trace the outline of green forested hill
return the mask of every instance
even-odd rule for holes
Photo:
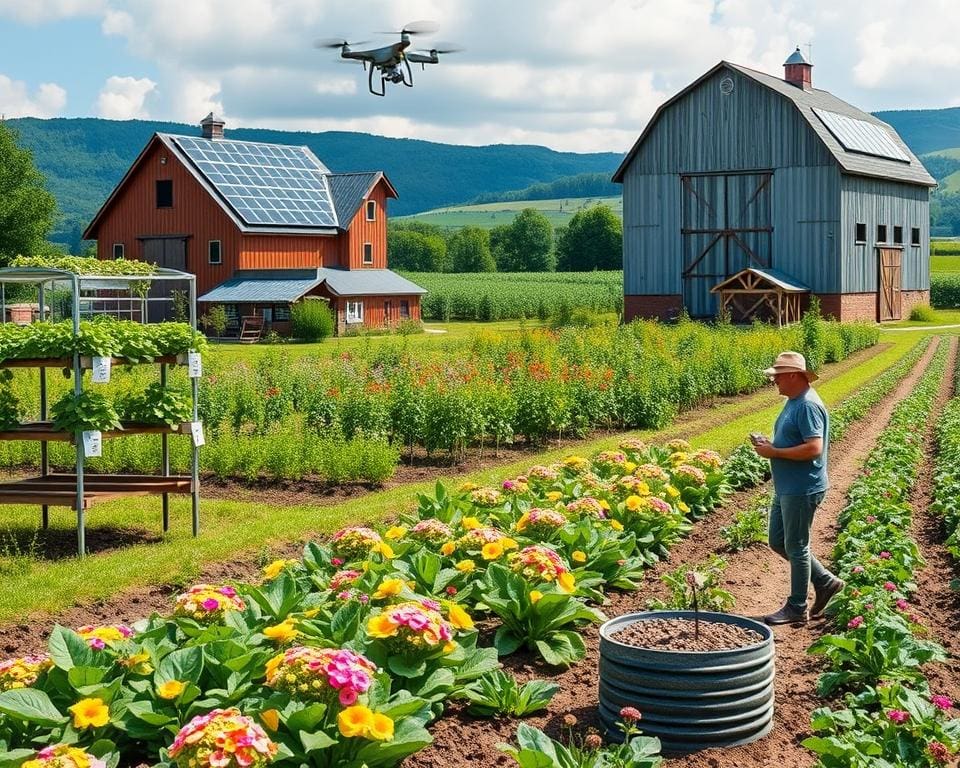
[[[391,203],[391,213],[402,215],[462,202],[483,193],[520,189],[532,184],[584,173],[613,173],[623,156],[615,153],[560,153],[541,146],[499,145],[476,147],[442,144],[412,139],[396,139],[358,133],[336,132],[315,133],[249,129],[232,130],[227,126],[227,138],[308,146],[332,171],[384,170],[399,192],[399,199]],[[199,136],[199,127],[179,123],[144,121],[114,121],[91,118],[45,120],[25,118],[9,120],[6,124],[20,134],[20,143],[33,151],[36,164],[47,177],[49,187],[59,203],[64,218],[51,239],[78,247],[80,233],[155,131]]]

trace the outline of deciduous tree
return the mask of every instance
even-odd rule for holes
[[[481,228],[468,226],[461,229],[450,238],[448,245],[448,251],[452,266],[452,271],[457,273],[474,272],[496,272],[496,266],[490,248],[490,240],[489,233]]]
[[[5,265],[17,255],[36,255],[50,251],[45,239],[53,225],[56,209],[55,198],[45,189],[43,176],[36,168],[30,151],[19,147],[13,131],[0,121],[0,266]]]
[[[553,232],[549,219],[539,211],[533,208],[526,208],[521,211],[510,224],[495,228],[491,233],[491,246],[499,272],[538,272],[553,271],[555,264],[555,256],[553,252]]]
[[[622,268],[622,223],[610,207],[601,204],[577,212],[571,219],[567,227],[558,238],[557,247],[557,270],[564,271],[618,270]]]

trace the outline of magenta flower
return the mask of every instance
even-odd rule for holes
[[[890,581],[886,581],[883,586],[886,591],[892,592],[897,590],[897,585]]]
[[[847,628],[852,630],[856,629],[862,625],[864,620],[863,615],[859,615],[852,618],[847,624]]]
[[[865,610],[869,611],[873,611],[875,607],[873,603],[868,603],[864,605]]]
[[[635,722],[641,719],[641,714],[639,710],[633,707],[626,706],[622,708],[619,713],[621,718],[626,722],[630,723]]]
[[[941,695],[933,695],[931,698],[931,703],[936,707],[944,711],[950,710],[953,706],[953,702],[949,697]]]
[[[887,714],[888,719],[892,722],[899,725],[905,722],[909,719],[909,713],[902,710],[890,710]]]
[[[94,637],[89,639],[88,643],[91,648],[97,650],[101,650],[105,648],[106,645],[103,639],[96,637]]]
[[[207,598],[200,604],[204,609],[208,611],[216,611],[219,607],[219,602],[214,598]]]
[[[853,568],[852,571],[854,574],[858,574],[862,573],[866,570],[863,566],[859,565]]]
[[[881,551],[883,552],[879,553],[879,558],[882,559],[887,560],[891,559],[891,553],[888,551]]]
[[[331,564],[336,567],[338,567],[344,563],[344,560],[340,558],[335,557],[331,559]]]
[[[938,741],[932,741],[928,746],[928,753],[939,763],[947,763],[950,757],[949,749],[942,743]]]
[[[900,597],[895,603],[898,610],[902,611],[906,611],[909,607],[908,601]]]

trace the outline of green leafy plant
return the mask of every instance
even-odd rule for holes
[[[729,484],[733,489],[738,490],[755,487],[765,481],[770,475],[770,461],[759,456],[750,444],[742,443],[729,456],[724,465],[724,470]]]
[[[83,431],[106,431],[122,429],[119,416],[108,399],[98,392],[86,390],[76,397],[72,391],[65,395],[52,406],[51,411],[54,430],[72,433]]]
[[[217,338],[222,338],[226,330],[228,320],[224,306],[217,304],[212,307],[203,315],[199,319],[200,323],[208,332],[212,331]]]
[[[518,725],[517,738],[518,746],[499,744],[497,748],[511,756],[521,768],[654,768],[662,764],[659,739],[642,735],[632,722],[620,724],[625,738],[624,744],[604,746],[599,734],[590,734],[580,740],[572,736],[568,745],[555,741],[538,729],[524,724]]]
[[[0,431],[15,429],[19,423],[21,415],[21,406],[11,386],[13,372],[9,370],[0,370]]]
[[[716,555],[712,555],[710,560],[701,565],[682,566],[676,570],[663,575],[662,580],[671,590],[671,597],[668,601],[654,600],[649,601],[650,608],[658,610],[690,610],[694,608],[694,591],[688,580],[690,574],[695,574],[699,577],[696,595],[699,609],[722,612],[728,611],[733,607],[734,599],[731,593],[719,586],[721,578],[727,564],[724,559]]]
[[[754,544],[765,542],[767,537],[768,517],[770,498],[768,494],[764,493],[755,498],[746,508],[737,511],[731,524],[720,529],[720,534],[730,551],[737,552],[747,548]]]
[[[545,709],[553,697],[560,689],[559,685],[543,680],[532,680],[520,685],[513,676],[499,670],[495,670],[482,676],[463,689],[461,696],[471,702],[467,712],[476,716],[488,717],[498,714],[520,717]]]
[[[332,335],[334,328],[334,317],[327,302],[315,299],[305,299],[292,305],[290,309],[291,327],[293,336],[299,339],[310,342],[318,342]]]
[[[180,390],[155,382],[149,385],[142,394],[133,396],[125,400],[119,410],[124,420],[147,424],[174,427],[192,419],[192,405],[188,396]]]

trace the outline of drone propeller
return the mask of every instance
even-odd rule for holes
[[[319,39],[314,42],[314,47],[321,49],[329,48],[332,49],[366,44],[368,41],[358,41],[350,42],[342,38],[322,38],[324,39]]]
[[[428,50],[422,51],[427,53],[448,54],[464,51],[463,47],[453,43],[445,42],[436,42],[434,45],[430,46]]]
[[[424,20],[422,21],[417,21],[406,24],[401,31],[390,31],[379,33],[390,35],[398,34],[399,35],[411,35],[430,34],[436,32],[439,28],[436,22]]]

